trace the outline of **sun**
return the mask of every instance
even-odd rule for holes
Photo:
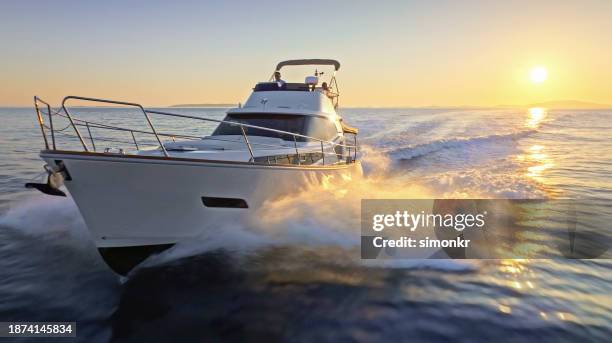
[[[536,66],[531,69],[529,73],[531,82],[535,84],[543,83],[543,82],[547,80],[548,76],[548,72],[546,68],[542,66]]]

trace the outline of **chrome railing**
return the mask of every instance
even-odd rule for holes
[[[85,152],[96,151],[96,141],[121,143],[133,145],[139,151],[142,144],[138,143],[135,134],[144,134],[154,136],[160,150],[165,157],[171,157],[162,139],[172,139],[201,140],[203,136],[165,133],[157,130],[151,119],[151,115],[156,115],[215,123],[219,124],[223,123],[240,127],[241,135],[240,143],[244,144],[249,153],[251,163],[255,163],[257,158],[254,147],[281,148],[287,149],[288,145],[276,145],[258,142],[251,142],[245,128],[249,128],[271,132],[292,137],[297,164],[301,164],[303,156],[314,152],[312,144],[300,147],[297,139],[303,139],[307,142],[319,142],[322,165],[331,164],[355,163],[357,156],[358,148],[356,135],[354,135],[354,144],[346,144],[280,130],[242,123],[162,111],[145,109],[141,104],[120,101],[74,96],[68,96],[63,99],[59,109],[54,111],[48,103],[35,96],[34,103],[37,117],[43,138],[46,150],[57,150],[57,136],[76,137]],[[150,131],[117,126],[76,118],[67,107],[68,100],[75,100],[132,107],[139,109],[144,116]],[[91,129],[102,129],[129,133],[131,141],[94,137]],[[54,128],[53,117],[61,117],[68,121],[68,125],[61,129]],[[223,138],[218,138],[208,135],[205,139],[237,143],[239,141]],[[78,127],[87,129],[87,137],[82,134]],[[69,128],[73,129],[74,135],[63,132]],[[48,117],[49,125],[44,124],[44,114]],[[51,137],[51,146],[49,143],[47,129]],[[91,149],[86,142],[86,138],[90,141]],[[325,146],[334,152],[326,152]],[[272,159],[266,158],[267,164]],[[275,156],[273,161],[279,161]]]

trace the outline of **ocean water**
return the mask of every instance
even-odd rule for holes
[[[612,211],[612,110],[478,109],[392,109],[358,108],[341,110],[348,123],[359,128],[365,177],[359,182],[328,181],[268,203],[247,224],[229,221],[216,225],[215,230],[154,257],[125,278],[118,277],[105,266],[91,242],[84,223],[71,199],[46,196],[23,188],[23,184],[39,177],[43,162],[36,156],[43,143],[32,108],[1,108],[0,119],[0,321],[76,321],[80,341],[160,341],[176,339],[183,341],[426,341],[567,341],[580,342],[609,341],[612,336],[612,263],[608,260],[450,260],[396,261],[388,264],[364,263],[355,248],[359,241],[359,206],[361,198],[566,198],[588,200],[591,206],[584,211],[601,225],[609,225]],[[113,123],[144,124],[139,114],[121,109],[80,108],[81,116]],[[168,109],[177,112],[222,119],[224,109]],[[178,133],[183,123],[155,118],[156,125]],[[211,125],[188,126],[187,132],[196,135],[211,132]],[[74,137],[61,137],[63,146],[77,146]],[[110,137],[130,141],[130,137]],[[151,137],[138,137],[144,143]],[[67,123],[56,122],[59,129]]]

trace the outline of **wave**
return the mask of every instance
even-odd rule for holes
[[[393,159],[408,160],[420,157],[448,149],[462,149],[495,145],[499,145],[505,142],[512,142],[524,138],[537,132],[536,130],[526,130],[505,134],[498,134],[465,138],[442,139],[427,143],[394,149],[386,151]]]
[[[71,197],[58,197],[36,194],[14,203],[7,212],[0,215],[0,225],[17,231],[22,234],[35,236],[53,233],[71,237],[76,239],[86,237],[88,235],[85,224],[74,202]]]

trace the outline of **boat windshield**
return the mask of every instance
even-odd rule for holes
[[[228,121],[257,126],[309,136],[324,140],[332,140],[337,134],[337,129],[333,122],[326,118],[302,115],[273,114],[263,113],[250,113],[246,114],[228,114],[223,121]],[[259,136],[279,138],[290,141],[294,141],[294,136],[287,134],[247,127],[244,127],[245,133],[249,136]],[[239,126],[226,123],[221,123],[212,134],[213,136],[220,135],[243,135]],[[296,140],[302,142],[309,140],[303,137],[296,137]]]

